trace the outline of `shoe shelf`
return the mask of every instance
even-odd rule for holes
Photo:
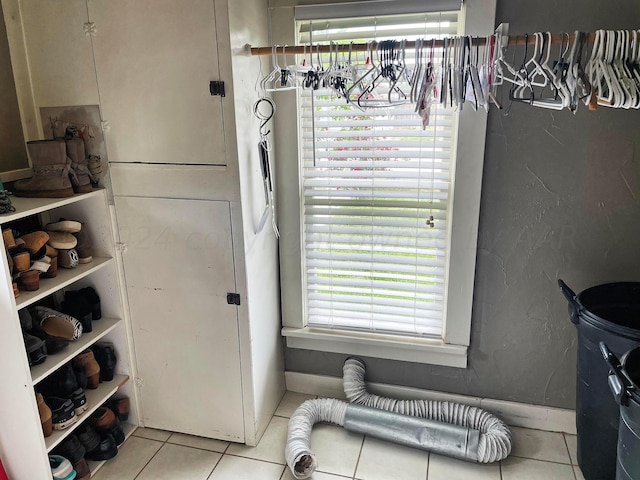
[[[34,198],[18,197],[12,196],[11,201],[16,210],[12,212],[0,215],[0,224],[2,224],[47,211],[59,207],[67,205],[92,197],[103,195],[103,189],[97,189],[91,192],[83,194],[76,194],[70,197],[60,198]]]
[[[42,364],[36,365],[31,367],[32,384],[35,385],[90,346],[95,343],[118,326],[123,321],[115,318],[103,318],[92,322],[92,331],[88,333],[83,333],[80,338],[74,341],[70,342],[68,347],[57,353],[48,355],[46,360]]]
[[[106,463],[110,460],[97,461],[93,461],[89,460],[87,462],[92,476],[94,476],[99,469]],[[122,428],[125,435],[125,441],[129,438],[138,427],[134,425],[127,423],[121,423]],[[119,444],[118,449],[120,449],[124,443],[120,445]]]
[[[85,390],[88,409],[78,417],[78,421],[69,427],[63,430],[54,430],[51,436],[44,438],[47,451],[48,453],[54,448],[75,430],[80,425],[123,385],[130,379],[127,375],[115,375],[112,381],[100,383],[98,388],[93,390]]]
[[[58,268],[57,276],[51,279],[43,278],[40,279],[40,288],[35,291],[20,291],[20,295],[16,299],[16,305],[17,309],[21,309],[32,304],[37,301],[48,296],[65,287],[101,269],[114,260],[110,257],[94,257],[93,261],[86,264],[79,264],[74,268],[69,269],[63,268]]]

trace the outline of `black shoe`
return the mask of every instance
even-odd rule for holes
[[[72,363],[72,367],[75,374],[77,383],[79,388],[86,390],[88,381],[86,374],[84,370],[81,365]]]
[[[124,442],[125,438],[124,432],[121,426],[118,418],[114,412],[108,408],[104,407],[100,407],[96,411],[90,418],[91,426],[100,434],[108,433],[113,437],[116,444],[118,446]]]
[[[97,448],[101,440],[99,434],[85,421],[75,432],[79,440],[82,444],[87,452],[91,451]]]
[[[65,298],[61,305],[61,311],[72,316],[80,321],[83,327],[83,333],[92,332],[92,307],[83,295],[78,292],[72,291],[67,291],[65,294]]]
[[[94,356],[100,367],[100,381],[109,381],[113,380],[117,360],[114,349],[112,344],[100,342],[90,347],[94,354]]]
[[[91,306],[92,308],[92,316],[93,320],[97,320],[101,319],[101,305],[100,298],[95,289],[91,287],[86,287],[79,290]]]
[[[99,461],[108,460],[116,456],[118,452],[117,446],[113,437],[110,433],[105,433],[100,435],[100,442],[96,448],[86,453],[85,458],[88,460]]]
[[[47,356],[47,351],[46,346],[44,341],[25,332],[23,332],[23,338],[28,358],[29,365],[37,365],[42,363],[46,360]]]
[[[30,313],[27,308],[24,308],[18,311],[20,322],[22,329],[26,331],[31,329],[33,327],[33,323],[34,323]]]
[[[96,291],[93,287],[86,287],[76,291],[65,291],[65,302],[69,302],[74,303],[80,299],[81,303],[86,303],[91,311],[91,317],[93,320],[97,320],[101,319],[101,307],[100,298]]]
[[[84,446],[79,439],[75,434],[72,434],[66,439],[58,446],[53,450],[54,454],[62,456],[68,459],[74,465],[80,461],[85,455],[86,451]]]
[[[70,362],[68,362],[44,379],[37,385],[36,389],[45,396],[55,396],[65,398],[71,398],[79,388],[74,371],[73,370]]]
[[[70,398],[73,402],[76,415],[80,415],[88,409],[85,392],[82,388],[79,388],[71,394]]]
[[[78,384],[75,373],[69,361],[49,376],[40,382],[36,388],[41,393],[46,397],[52,396],[69,399],[72,401],[75,410],[75,414],[79,415],[88,409],[84,390]]]
[[[52,421],[54,430],[62,430],[74,424],[77,420],[75,413],[73,402],[69,399],[51,396],[45,398],[46,403],[52,411]]]

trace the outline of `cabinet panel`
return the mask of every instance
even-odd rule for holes
[[[212,97],[209,92],[209,81],[219,79],[214,4],[211,0],[189,0],[188,5],[170,0],[111,0],[107,2],[99,0],[88,0],[89,16],[96,24],[98,32],[93,41],[103,117],[110,124],[106,139],[111,162],[129,162],[225,165],[221,97]]]
[[[97,105],[99,101],[91,42],[91,38],[84,33],[84,24],[88,21],[86,0],[70,0],[50,2],[44,2],[40,0],[20,0],[26,46],[36,107],[78,105]]]
[[[226,303],[226,293],[235,291],[235,283],[230,210],[227,202],[139,197],[115,197],[120,241],[127,245],[122,255],[138,369],[141,413],[145,426],[209,437],[244,442],[237,308]]]

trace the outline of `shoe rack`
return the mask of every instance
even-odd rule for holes
[[[79,416],[76,423],[45,438],[40,430],[38,438],[32,433],[20,443],[28,443],[35,461],[40,456],[44,462],[28,461],[25,466],[27,472],[15,478],[44,478],[49,473],[47,454],[65,439],[111,396],[118,392],[130,398],[132,407],[127,425],[122,425],[126,436],[130,435],[138,423],[134,389],[129,379],[134,377],[129,330],[124,319],[122,301],[122,290],[119,280],[119,266],[117,262],[111,217],[104,189],[99,189],[92,192],[61,199],[11,198],[16,212],[0,216],[2,227],[13,221],[37,215],[41,225],[64,218],[82,221],[92,240],[93,252],[93,261],[71,269],[59,268],[55,278],[41,278],[39,290],[33,291],[20,291],[19,297],[8,299],[12,317],[3,321],[13,323],[11,331],[20,331],[18,311],[52,295],[59,301],[64,295],[65,290],[76,290],[88,286],[94,287],[100,296],[102,313],[102,319],[93,321],[91,332],[84,334],[62,351],[48,356],[42,364],[29,367],[24,347],[20,361],[26,361],[30,380],[24,387],[33,396],[34,387],[40,382],[78,354],[98,341],[113,342],[118,361],[113,381],[101,383],[97,389],[84,391],[89,409]],[[20,407],[21,413],[31,424],[40,422],[37,407],[34,401]],[[3,408],[0,412],[0,426],[6,424],[4,416],[12,415]],[[8,457],[15,455],[25,456],[25,451],[7,452],[1,452]],[[98,469],[103,462],[92,462],[92,472]],[[6,269],[6,283],[11,291],[11,283]],[[41,464],[46,461],[47,472],[41,472]],[[20,343],[22,339],[16,336],[15,341]]]

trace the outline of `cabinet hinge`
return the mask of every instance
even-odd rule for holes
[[[225,97],[225,89],[224,82],[222,81],[210,81],[209,88],[211,96],[218,96]]]
[[[95,23],[96,22],[85,22],[83,25],[83,30],[85,35],[95,37],[97,34],[97,27]]]
[[[121,253],[126,253],[127,251],[127,244],[124,242],[117,242],[115,245],[116,251],[123,252]]]
[[[227,293],[227,303],[231,305],[240,305],[241,301],[240,300],[240,295],[236,293]]]

